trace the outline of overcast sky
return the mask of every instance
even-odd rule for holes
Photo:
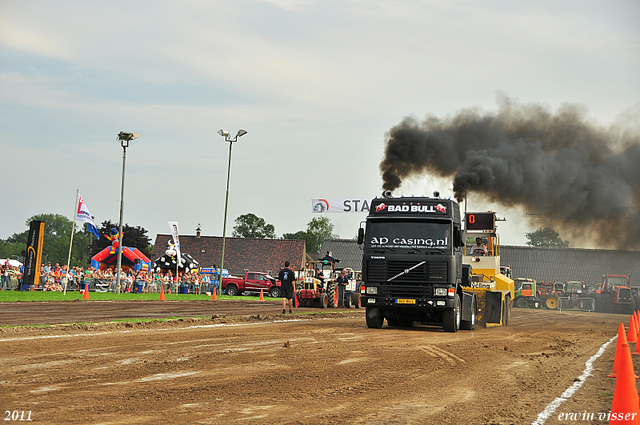
[[[63,1],[0,0],[0,170],[3,185],[0,219],[0,239],[27,229],[25,220],[38,213],[57,213],[72,218],[77,188],[98,225],[104,220],[119,221],[122,150],[115,136],[121,131],[141,133],[127,151],[124,223],[148,229],[151,238],[169,232],[168,221],[179,221],[182,234],[193,234],[199,222],[205,235],[222,235],[229,144],[216,131],[249,131],[233,146],[227,235],[239,215],[252,212],[275,226],[277,235],[304,230],[311,219],[311,198],[368,199],[381,195],[380,163],[384,153],[385,133],[405,117],[446,116],[468,107],[497,110],[496,98],[505,95],[521,103],[537,103],[555,110],[566,102],[584,105],[591,120],[603,126],[615,125],[624,116],[640,117],[640,4],[637,0],[511,1],[384,1],[325,1],[299,0],[247,1]],[[470,196],[468,210],[493,209],[508,220],[500,229],[503,244],[525,244],[525,233],[538,227],[522,218],[523,212],[484,204]],[[396,193],[430,195],[436,188],[445,196],[452,196],[452,181],[439,181],[428,176],[405,183]],[[329,214],[338,235],[351,239],[365,214]]]

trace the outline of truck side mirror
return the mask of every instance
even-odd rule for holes
[[[358,245],[359,245],[363,244],[364,240],[364,229],[361,227],[358,229],[357,240]]]
[[[465,241],[464,232],[462,229],[458,229],[456,233],[456,247],[464,247],[465,245]]]

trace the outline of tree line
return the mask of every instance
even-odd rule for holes
[[[45,221],[42,257],[42,262],[63,265],[67,263],[73,222],[63,215],[55,214],[39,214],[31,217],[26,221],[26,230],[20,233],[16,233],[4,240],[0,239],[0,258],[16,259],[23,262],[25,254],[30,225],[32,221]],[[96,239],[94,235],[87,230],[85,223],[76,223],[74,234],[70,265],[74,266],[89,267],[93,256],[111,244],[110,240],[105,237],[111,235],[111,229],[118,229],[118,224],[108,220],[102,222],[98,229],[101,238]],[[319,217],[311,220],[304,231],[283,234],[282,239],[305,239],[307,252],[319,252],[325,239],[339,237],[333,233],[334,226],[327,217]],[[252,213],[239,216],[235,221],[235,225],[233,229],[233,236],[247,238],[276,238],[274,226]],[[140,226],[133,226],[123,224],[123,245],[137,248],[150,258],[153,248],[147,230]]]
[[[66,264],[69,253],[69,245],[73,222],[66,217],[58,214],[39,214],[28,219],[26,223],[27,230],[12,235],[5,240],[0,239],[0,258],[17,259],[21,261],[24,257],[30,224],[36,220],[45,222],[42,262]],[[111,244],[111,241],[103,236],[110,235],[112,229],[119,225],[108,220],[102,222],[98,230],[101,236],[98,240],[86,229],[84,224],[79,224],[75,229],[70,265],[88,267],[93,256]],[[334,226],[328,217],[315,217],[307,223],[307,228],[294,233],[283,233],[282,239],[305,240],[307,253],[319,252],[325,239],[339,238],[334,232]],[[275,227],[253,213],[247,213],[236,218],[232,236],[244,238],[276,238]],[[143,252],[147,257],[151,257],[152,249],[151,240],[148,236],[148,231],[142,227],[125,224],[123,228],[123,245],[136,248]],[[569,246],[569,242],[561,239],[557,232],[549,228],[541,228],[533,232],[526,233],[527,245],[538,247],[552,247],[565,248]]]

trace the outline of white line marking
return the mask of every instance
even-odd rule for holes
[[[539,413],[536,419],[531,425],[541,425],[545,423],[548,418],[552,415],[561,404],[571,398],[571,397],[584,383],[589,376],[592,376],[591,372],[593,371],[593,364],[604,352],[610,343],[617,339],[617,335],[602,345],[596,354],[593,355],[585,364],[585,368],[583,372],[574,383],[574,384],[565,390],[560,397],[557,398],[547,405],[543,411]]]

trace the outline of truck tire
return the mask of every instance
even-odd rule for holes
[[[527,298],[522,296],[519,296],[515,298],[514,303],[514,307],[521,308],[527,308],[528,306],[528,302]]]
[[[227,295],[234,296],[239,295],[238,287],[233,284],[229,284],[228,286],[227,284],[226,291]]]
[[[602,295],[597,293],[595,293],[591,295],[591,297],[594,301],[594,310],[597,312],[603,312],[603,302]]]
[[[351,303],[352,299],[351,296],[346,296],[345,294],[344,301],[344,307],[348,309],[352,308],[351,307]]]
[[[601,294],[602,297],[603,307],[602,311],[605,313],[612,313],[613,311],[613,298],[611,294],[609,293],[605,293]]]
[[[356,309],[359,309],[361,306],[361,295],[357,293],[353,293],[351,297],[352,299],[352,303]]]
[[[450,309],[443,312],[443,328],[445,332],[456,332],[459,330],[461,321],[461,306],[460,299],[458,294],[456,294],[454,300],[454,308]]]
[[[555,310],[558,308],[559,304],[559,303],[558,299],[554,296],[549,296],[545,301],[545,306],[548,308],[546,309]]]
[[[503,326],[507,326],[510,324],[511,308],[511,303],[510,296],[506,295],[504,298],[503,314],[502,318],[502,322]]]
[[[326,293],[322,293],[320,296],[320,306],[321,308],[326,309],[328,306],[328,297]]]
[[[477,306],[475,297],[473,297],[473,300],[471,306],[471,316],[469,321],[461,321],[460,329],[464,330],[475,330],[476,324]]]
[[[326,292],[328,299],[328,307],[332,308],[337,307],[337,299],[336,295],[337,291],[337,285],[332,281],[333,282],[328,282],[327,287],[327,292]]]
[[[272,287],[269,292],[269,296],[275,298],[279,298],[280,296],[280,288],[276,287]]]
[[[380,329],[383,325],[384,319],[378,307],[370,307],[366,309],[366,321],[367,327],[372,328]]]
[[[630,303],[627,307],[627,312],[628,314],[632,314],[636,309],[636,301],[634,296],[631,296],[630,299]]]

